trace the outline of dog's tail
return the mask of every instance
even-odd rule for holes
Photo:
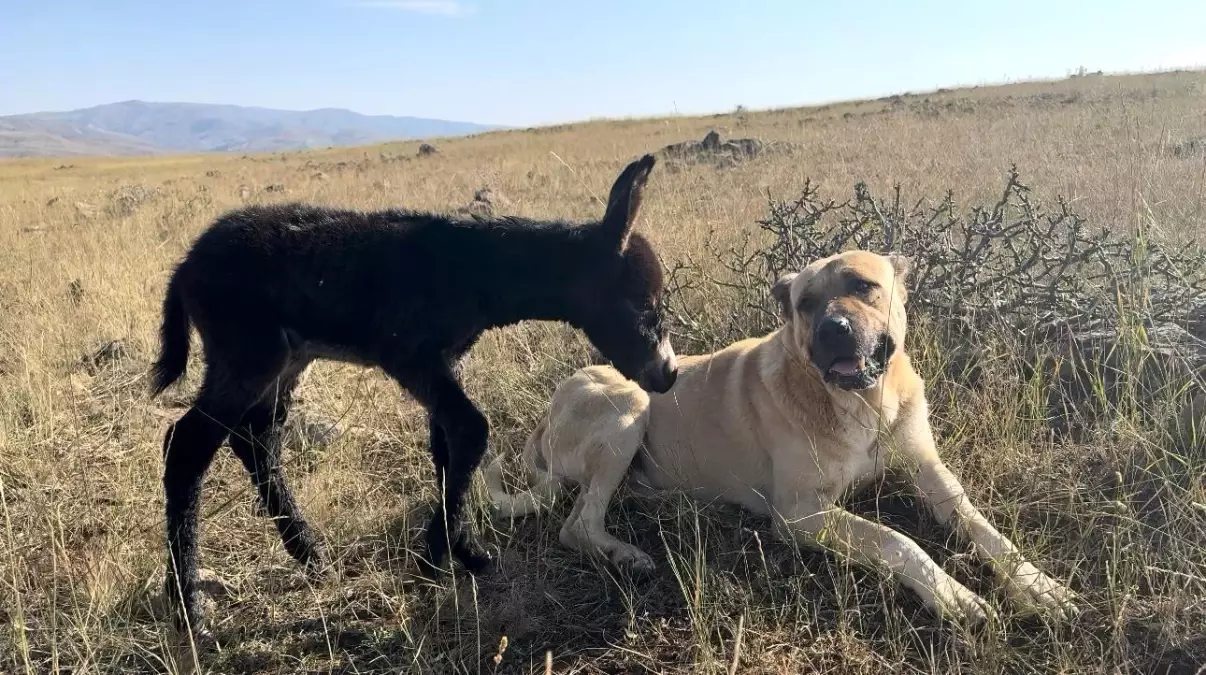
[[[160,354],[151,371],[151,398],[157,396],[186,373],[190,343],[190,320],[183,300],[178,273],[172,276],[167,289],[163,303],[163,317],[160,330],[161,346]]]
[[[533,514],[552,503],[560,493],[562,486],[561,480],[554,475],[545,464],[541,450],[548,428],[548,417],[544,416],[528,437],[523,455],[523,468],[530,488],[511,494],[505,491],[502,481],[503,472],[500,457],[495,454],[483,469],[483,474],[491,500],[498,515],[515,518]]]

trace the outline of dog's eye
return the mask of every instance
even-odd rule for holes
[[[804,295],[800,297],[797,307],[799,311],[806,313],[812,311],[816,305],[816,299],[812,296],[808,295]]]
[[[852,292],[860,295],[864,295],[870,293],[875,288],[875,284],[864,279],[851,279],[849,287]]]

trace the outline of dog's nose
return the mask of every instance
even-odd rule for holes
[[[846,317],[840,316],[831,316],[824,319],[818,328],[818,333],[821,338],[834,338],[846,336],[852,333],[853,329],[851,323]]]

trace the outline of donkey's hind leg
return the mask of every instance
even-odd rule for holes
[[[199,631],[203,616],[197,592],[197,561],[198,517],[201,504],[201,488],[204,476],[219,448],[231,429],[237,425],[247,409],[254,404],[257,392],[249,384],[233,381],[227,376],[211,368],[194,405],[166,432],[164,440],[164,474],[166,529],[170,557],[165,583],[167,598],[176,610],[175,625],[182,630],[190,626]]]
[[[285,548],[293,558],[313,574],[320,573],[324,562],[320,541],[303,516],[286,481],[280,464],[283,427],[289,414],[294,390],[306,363],[291,363],[279,377],[276,384],[245,414],[239,426],[230,436],[229,442],[233,451],[243,464],[257,490],[261,506],[275,522]]]
[[[264,394],[270,383],[274,381],[285,363],[287,347],[278,333],[275,344],[269,335],[256,341],[251,333],[236,335],[237,342],[224,344],[229,347],[240,347],[227,352],[218,351],[220,341],[212,338],[207,346],[208,364],[204,381],[192,407],[165,433],[163,482],[165,494],[166,533],[170,559],[164,584],[167,600],[174,611],[176,628],[203,631],[200,625],[203,615],[199,602],[197,562],[198,516],[201,503],[201,488],[204,476],[218,449],[231,431]]]

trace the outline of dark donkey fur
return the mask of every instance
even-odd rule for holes
[[[602,221],[581,225],[510,218],[487,221],[464,221],[400,210],[361,212],[292,205],[249,207],[224,215],[202,233],[170,279],[163,307],[162,351],[153,371],[153,397],[186,373],[191,321],[201,336],[206,364],[205,378],[190,410],[168,429],[164,442],[167,534],[170,556],[166,588],[179,627],[202,620],[197,594],[197,522],[203,476],[225,438],[250,474],[265,510],[275,520],[289,554],[313,571],[324,566],[319,541],[299,511],[279,467],[279,428],[286,418],[297,377],[314,358],[328,358],[380,367],[427,409],[435,473],[444,495],[427,528],[425,573],[442,567],[449,551],[473,574],[488,570],[491,560],[457,524],[471,476],[487,447],[487,421],[458,383],[458,362],[485,330],[526,320],[560,320],[581,329],[607,359],[646,390],[665,392],[675,380],[676,364],[663,324],[661,268],[651,244],[631,229],[654,157],[647,155],[627,166],[614,184]]]

